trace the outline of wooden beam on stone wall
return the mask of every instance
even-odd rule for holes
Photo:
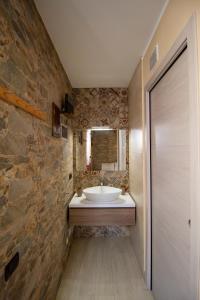
[[[28,103],[24,100],[6,88],[4,87],[0,87],[0,99],[23,110],[24,111],[39,119],[45,121],[47,120],[47,116],[45,112],[43,112],[36,107]]]

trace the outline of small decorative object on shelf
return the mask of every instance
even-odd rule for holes
[[[80,197],[82,196],[82,188],[83,187],[79,186],[77,188],[77,196]]]

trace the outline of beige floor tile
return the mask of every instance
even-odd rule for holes
[[[73,241],[70,253],[56,300],[153,300],[151,293],[146,289],[144,281],[136,259],[130,239],[125,237],[123,238],[102,238],[76,239]]]

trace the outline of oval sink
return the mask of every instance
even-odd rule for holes
[[[87,200],[95,202],[110,202],[114,201],[118,198],[121,193],[121,189],[113,187],[107,186],[97,186],[93,187],[90,187],[83,190],[84,195],[85,195]]]

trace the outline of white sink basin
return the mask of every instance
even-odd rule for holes
[[[113,187],[107,186],[97,186],[93,187],[90,187],[83,190],[84,195],[85,195],[87,200],[99,203],[99,202],[103,202],[105,203],[114,201],[118,198],[121,193],[121,189]]]

